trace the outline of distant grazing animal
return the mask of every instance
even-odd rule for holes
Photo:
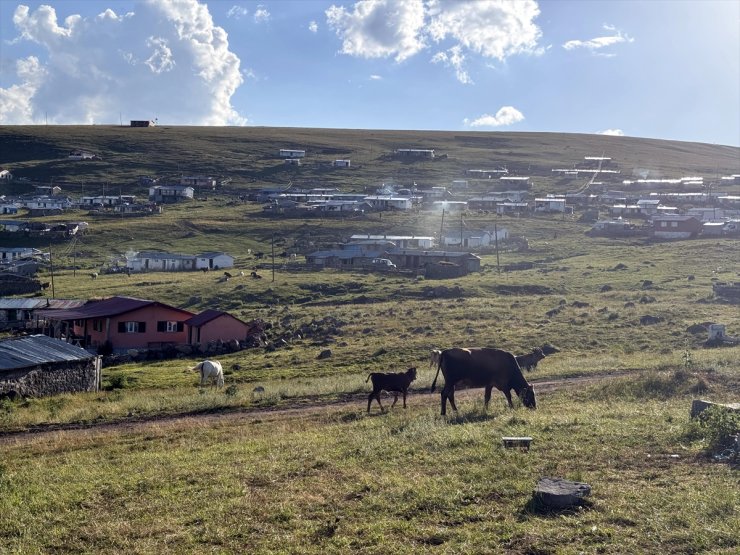
[[[93,280],[98,278],[98,273],[94,272],[90,274],[90,276]]]
[[[229,278],[233,277],[231,273],[225,271],[224,274],[225,277]]]
[[[41,288],[44,289],[48,289],[50,286],[50,282],[44,282],[41,284]]]
[[[430,390],[434,392],[440,369],[446,381],[441,393],[441,414],[446,415],[446,406],[448,398],[453,410],[457,411],[454,399],[455,386],[459,383],[472,387],[485,387],[484,401],[487,409],[490,400],[492,389],[495,387],[504,393],[510,408],[513,408],[511,393],[512,388],[527,408],[537,408],[534,390],[524,377],[514,355],[506,351],[490,348],[453,348],[442,351],[436,375]]]
[[[191,368],[190,371],[198,371],[200,374],[200,385],[204,386],[207,380],[211,380],[211,385],[215,385],[222,388],[224,384],[224,376],[221,362],[209,360],[205,360]]]
[[[432,349],[430,353],[430,368],[432,368],[439,365],[439,359],[441,355],[442,351],[438,349]]]
[[[239,276],[243,277],[245,275],[244,271],[240,271],[239,274]]]
[[[262,276],[257,273],[256,271],[252,271],[251,273],[251,277],[255,279],[262,279]]]
[[[403,397],[403,405],[406,409],[406,402],[407,392],[410,385],[416,378],[417,371],[415,367],[411,367],[402,373],[369,373],[366,383],[372,379],[373,390],[369,395],[367,412],[369,413],[373,398],[376,399],[382,411],[384,410],[380,399],[381,391],[394,392],[394,401],[390,408],[394,407],[398,399],[398,394],[401,393]]]
[[[521,369],[525,369],[529,371],[536,369],[538,362],[546,356],[541,348],[535,348],[531,353],[524,355],[516,356],[516,360],[519,365]]]
[[[200,269],[205,273],[209,271],[209,268],[208,267],[204,267]]]

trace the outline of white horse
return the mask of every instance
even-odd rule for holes
[[[204,360],[204,361],[191,368],[190,371],[196,371],[200,372],[200,385],[204,387],[206,381],[210,379],[212,385],[217,385],[219,388],[224,386],[224,376],[221,362],[209,360]]]

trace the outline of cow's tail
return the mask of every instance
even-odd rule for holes
[[[367,378],[366,381],[367,384],[371,378],[373,374],[374,373],[370,373]]]
[[[437,379],[438,379],[439,373],[442,366],[442,362],[444,353],[441,353],[439,357],[438,363],[437,370],[435,377],[431,386],[431,390],[432,394],[435,391]]]

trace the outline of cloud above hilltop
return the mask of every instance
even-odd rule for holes
[[[361,58],[391,58],[400,63],[424,51],[432,50],[432,63],[441,63],[453,69],[459,82],[469,84],[474,83],[465,65],[466,57],[472,55],[501,62],[516,54],[541,54],[544,50],[537,45],[542,33],[534,21],[540,12],[537,2],[530,0],[519,0],[515,2],[502,2],[498,0],[359,0],[349,7],[333,5],[325,12],[327,23],[341,41],[340,53]]]
[[[13,22],[19,34],[13,42],[30,41],[46,49],[45,62],[34,56],[16,60],[14,85],[0,89],[0,122],[11,124],[39,123],[47,119],[49,123],[117,123],[120,119],[158,119],[164,123],[172,121],[182,124],[209,125],[239,125],[247,122],[231,105],[231,97],[243,81],[239,59],[230,49],[226,32],[214,23],[207,6],[195,0],[145,0],[132,12],[120,14],[108,9],[94,17],[69,16],[59,23],[54,7],[43,5],[34,10],[20,4],[13,14]]]

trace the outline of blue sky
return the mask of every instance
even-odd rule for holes
[[[233,0],[48,0],[44,2],[0,0],[0,123],[105,123],[157,117],[162,124],[229,125],[404,129],[541,131],[615,134],[740,146],[740,2],[733,0],[508,1],[486,0],[237,1]]]

